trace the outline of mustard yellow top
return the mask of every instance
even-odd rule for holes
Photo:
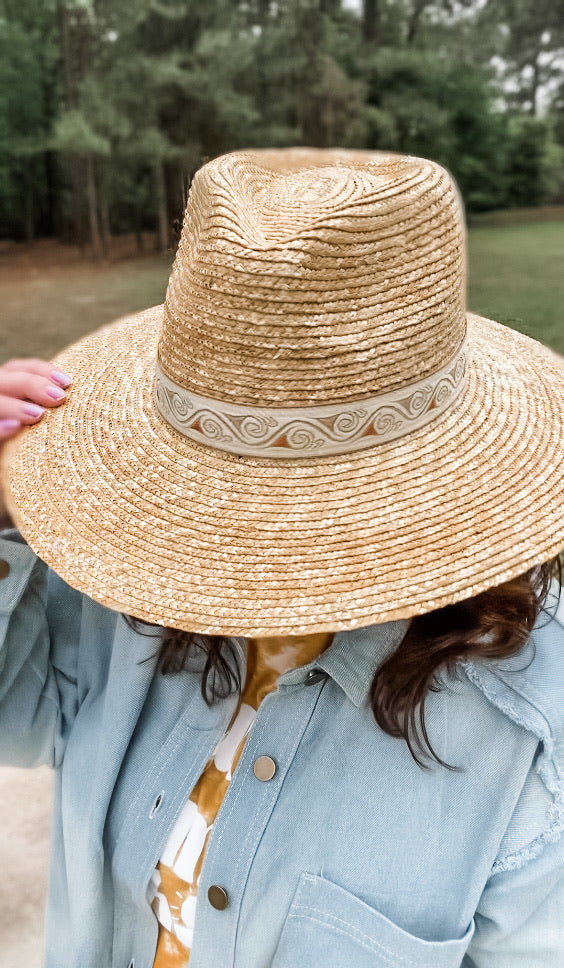
[[[265,696],[274,689],[279,676],[290,669],[307,664],[327,648],[332,638],[331,632],[304,636],[285,636],[249,639],[247,647],[247,674],[239,705],[226,732],[192,792],[171,833],[150,885],[150,899],[159,923],[159,931],[154,968],[184,968],[188,965],[192,943],[198,885],[206,848],[217,815],[253,724],[258,709]]]

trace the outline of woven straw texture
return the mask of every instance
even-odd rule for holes
[[[292,149],[284,151],[226,154],[198,171],[191,189],[180,246],[168,288],[159,358],[164,370],[175,382],[201,395],[239,403],[283,407],[359,399],[401,387],[434,372],[458,350],[465,332],[465,229],[458,193],[448,173],[435,163],[421,159],[377,153]]]
[[[199,632],[254,636],[332,631],[412,616],[470,596],[545,561],[564,546],[562,457],[564,453],[564,362],[540,344],[492,321],[464,313],[464,231],[457,192],[445,171],[418,158],[296,151],[228,155],[203,169],[195,184],[165,304],[108,325],[60,354],[56,362],[75,377],[68,400],[6,446],[3,460],[9,508],[29,543],[65,580],[106,605],[150,621]],[[208,396],[262,405],[298,406],[356,399],[409,384],[442,366],[454,355],[466,333],[469,344],[466,386],[449,411],[403,438],[355,454],[297,460],[240,457],[187,440],[157,413],[152,390],[156,357],[175,382]]]

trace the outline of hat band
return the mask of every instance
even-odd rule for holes
[[[287,408],[269,408],[233,404],[201,396],[185,389],[169,379],[157,361],[154,385],[156,408],[165,421],[188,439],[234,454],[258,457],[291,458],[329,456],[347,454],[400,438],[427,425],[451,407],[464,387],[468,347],[466,339],[456,354],[444,367],[425,379],[391,392],[352,402],[322,406]]]

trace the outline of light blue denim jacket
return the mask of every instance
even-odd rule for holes
[[[201,878],[190,968],[481,968],[559,968],[564,959],[564,626],[543,614],[524,654],[502,665],[468,664],[426,703],[429,734],[436,752],[457,770],[419,768],[402,740],[385,735],[376,725],[366,700],[373,670],[400,642],[408,623],[396,622],[339,634],[330,649],[311,665],[327,673],[308,684],[308,666],[287,672],[264,701],[214,827]],[[67,586],[11,531],[0,538],[0,557],[9,561],[10,573],[0,583],[0,748],[2,762],[27,765],[51,764],[57,773],[52,870],[47,918],[46,968],[152,968],[158,926],[146,899],[147,886],[173,823],[234,712],[235,696],[208,708],[200,697],[198,673],[154,674],[158,632],[145,636],[130,630],[123,618]],[[267,754],[278,764],[274,777],[266,783],[255,778],[252,766],[258,756]],[[208,902],[208,886],[221,885],[230,897],[227,908],[218,911]],[[244,641],[238,651],[244,670]]]

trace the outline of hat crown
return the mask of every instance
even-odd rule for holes
[[[413,384],[445,366],[456,355],[465,335],[465,228],[460,197],[451,176],[436,163],[415,157],[365,151],[285,149],[237,152],[213,160],[198,171],[191,187],[180,243],[167,291],[159,354],[162,370],[180,387],[216,400],[266,407],[296,407],[358,400]]]

